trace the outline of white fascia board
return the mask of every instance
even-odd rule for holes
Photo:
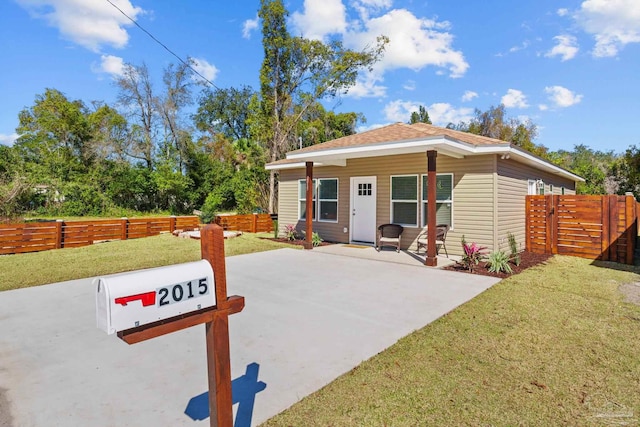
[[[306,168],[306,161],[300,161],[302,162],[288,163],[276,165],[265,165],[265,170],[276,170]],[[346,167],[346,159],[337,159],[335,160],[328,160],[320,162],[313,161],[313,167],[331,166],[335,166]]]
[[[525,160],[530,163],[536,164],[539,168],[544,169],[554,174],[563,176],[572,180],[576,182],[585,182],[585,179],[579,176],[553,164],[549,162],[543,160],[529,153],[516,148],[511,147],[509,154],[520,158]]]
[[[429,149],[435,149],[446,155],[456,158],[462,158],[468,155],[477,155],[496,154],[503,155],[508,154],[518,158],[522,161],[554,174],[579,182],[585,182],[583,178],[550,163],[512,145],[503,144],[487,145],[475,145],[457,140],[446,136],[437,137],[397,142],[390,142],[360,146],[343,147],[312,152],[287,155],[287,159],[299,159],[303,162],[310,161],[324,163],[355,158],[373,157],[387,155],[405,154],[423,152]]]

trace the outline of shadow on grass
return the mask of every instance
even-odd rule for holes
[[[595,260],[591,262],[591,265],[602,268],[612,269],[618,271],[631,272],[635,273],[640,274],[640,266],[637,266],[608,261],[603,261]]]

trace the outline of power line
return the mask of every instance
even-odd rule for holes
[[[216,85],[205,77],[195,69],[189,63],[185,61],[168,47],[159,40],[148,31],[144,28],[136,21],[129,16],[121,9],[110,0],[105,0],[134,24],[141,30],[145,33],[153,40],[160,45],[167,51],[176,58],[193,72],[216,89],[220,89]]]

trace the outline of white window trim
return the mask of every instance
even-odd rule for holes
[[[316,204],[318,212],[316,214],[316,222],[335,223],[339,223],[339,179],[337,178],[317,178],[316,199]],[[324,180],[336,180],[336,199],[320,199],[320,182]],[[325,220],[321,219],[320,214],[320,206],[322,201],[329,202],[336,202],[336,220]]]
[[[420,188],[420,182],[419,184],[420,175],[416,174],[403,174],[399,175],[391,175],[389,183],[390,185],[390,222],[401,225],[408,228],[419,228],[419,224],[420,194],[419,195]],[[393,200],[393,178],[398,177],[415,177],[417,182],[416,183],[416,187],[417,195],[416,199],[412,200]],[[393,216],[393,206],[394,202],[407,203],[416,203],[416,224],[407,224],[395,222]]]
[[[454,202],[453,204],[454,198],[454,173],[436,173],[436,177],[438,176],[451,175],[451,200],[436,200],[436,204],[441,203],[449,203],[451,206],[451,221],[450,230],[453,231],[454,229]],[[422,199],[423,191],[422,184],[424,176],[428,177],[428,174],[423,174],[420,179],[421,179],[420,187],[420,196]],[[421,223],[423,227],[426,227],[425,218],[421,218]],[[428,200],[421,200],[421,204],[428,204]]]
[[[297,207],[298,211],[298,220],[306,222],[306,218],[302,218],[302,212],[300,208],[301,202],[304,201],[306,202],[306,192],[304,199],[300,197],[300,184],[303,183],[306,189],[306,178],[304,179],[299,179],[297,188],[296,188],[298,199]],[[317,208],[317,196],[318,196],[316,187],[317,185],[317,180],[314,178],[312,181],[313,189],[314,187],[313,193],[316,197],[311,202],[316,201],[316,210]],[[317,220],[317,215],[315,211],[313,213],[316,219],[312,218],[312,222]]]
[[[313,193],[315,196],[312,202],[315,201],[315,210],[313,210],[313,217],[312,222],[339,223],[339,178],[313,178]],[[320,199],[319,189],[320,181],[324,180],[335,180],[337,187],[337,199]],[[320,219],[320,204],[321,200],[331,202],[336,201],[336,220],[324,220]],[[306,202],[306,198],[300,198],[300,185],[302,184],[306,186],[306,179],[298,179],[298,186],[296,190],[298,193],[298,221],[305,221],[307,220],[302,218],[302,213],[300,208],[302,200]]]
[[[532,179],[528,179],[527,184],[527,195],[537,195],[538,193],[536,180]],[[533,192],[530,191],[533,189]]]

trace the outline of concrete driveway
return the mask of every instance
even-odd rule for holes
[[[281,250],[227,258],[228,292],[246,297],[245,311],[230,317],[231,350],[235,421],[236,427],[259,424],[391,345],[404,336],[438,318],[496,283],[497,279],[420,267],[333,255],[321,251]],[[208,426],[206,355],[203,325],[131,346],[96,329],[94,290],[89,279],[0,293],[0,426],[18,427],[39,426]]]

